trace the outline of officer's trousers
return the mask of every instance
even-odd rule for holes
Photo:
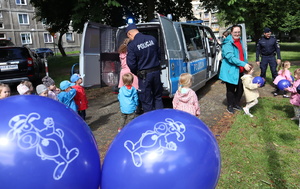
[[[262,56],[262,59],[260,63],[261,74],[260,75],[261,77],[266,78],[266,71],[269,63],[270,66],[270,68],[272,75],[273,80],[275,79],[278,74],[276,68],[277,68],[277,64],[275,56],[271,55],[273,56]]]
[[[160,77],[160,70],[159,70],[148,73],[145,78],[146,79],[139,78],[141,77],[138,78],[139,88],[138,92],[139,100],[141,101],[142,105],[143,111],[146,112],[157,109],[163,109],[162,94],[163,89]]]

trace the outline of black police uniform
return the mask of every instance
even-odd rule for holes
[[[280,52],[280,47],[276,39],[277,38],[272,37],[268,38],[264,37],[262,37],[257,44],[256,53],[256,62],[260,61],[259,60],[259,56],[261,55],[260,69],[261,69],[261,77],[266,78],[266,71],[269,63],[272,76],[273,80],[275,79],[278,74],[276,69],[277,65],[276,59],[275,57],[277,53],[277,59],[281,59]]]
[[[139,100],[141,101],[144,112],[147,112],[156,109],[163,109],[162,94],[163,89],[160,77],[160,66],[159,57],[160,53],[157,41],[153,36],[149,35],[145,35],[141,33],[137,33],[134,38],[134,40],[129,43],[127,47],[127,63],[132,73],[137,75],[138,79],[139,89],[138,88]]]

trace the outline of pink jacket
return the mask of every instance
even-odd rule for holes
[[[189,88],[185,88],[183,89],[187,89],[187,91],[186,93],[182,93],[177,90],[177,92],[176,92],[172,102],[173,104],[173,109],[181,110],[189,113],[193,115],[198,116],[200,115],[200,109],[197,96],[195,92],[191,89]]]
[[[138,80],[137,76],[131,73],[130,68],[128,66],[126,62],[126,58],[127,54],[125,53],[121,53],[119,56],[121,63],[121,67],[120,76],[118,88],[122,88],[120,87],[124,86],[122,79],[122,76],[127,73],[130,73],[134,76],[134,78],[132,86],[136,88],[137,90],[138,88]]]
[[[285,71],[283,75],[283,70],[279,70],[278,73],[278,75],[274,80],[273,82],[276,86],[280,80],[285,79],[291,82],[292,84],[293,80],[292,82],[291,72],[289,70],[285,70]]]
[[[297,88],[300,84],[300,79],[299,79],[295,81],[292,86],[287,88],[287,91],[291,92],[290,102],[291,104],[296,106],[300,106],[300,94],[297,93]]]

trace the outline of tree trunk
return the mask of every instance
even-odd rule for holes
[[[147,0],[147,7],[148,5],[147,12],[147,21],[150,22],[153,18],[154,20],[154,9],[155,11],[154,1],[152,0]]]
[[[62,45],[62,38],[65,33],[60,33],[58,41],[58,48],[62,56],[65,57],[67,56]]]
[[[259,22],[255,23],[254,24],[254,29],[255,27],[254,32],[254,39],[253,39],[257,45],[258,40],[261,38],[263,32],[262,31],[263,27],[262,29],[262,24]]]

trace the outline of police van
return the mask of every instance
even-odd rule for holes
[[[154,36],[157,40],[159,44],[161,53],[161,80],[164,88],[163,97],[173,97],[178,87],[179,76],[183,73],[189,73],[193,75],[193,83],[191,88],[196,91],[205,85],[206,82],[218,74],[221,61],[221,46],[218,41],[213,32],[209,27],[202,25],[198,21],[190,22],[175,22],[164,16],[157,14],[157,21],[136,24],[139,31],[145,34]],[[119,57],[117,50],[127,36],[125,32],[126,26],[116,28],[92,22],[86,22],[84,28],[82,39],[79,67],[79,72],[83,77],[83,87],[100,86],[112,86],[117,91],[120,70],[121,68]]]

